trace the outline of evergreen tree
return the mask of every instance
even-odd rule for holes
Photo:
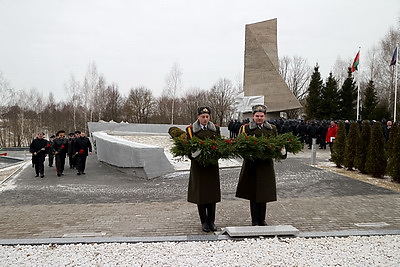
[[[383,119],[386,119],[391,117],[391,114],[389,108],[389,104],[387,100],[383,99],[381,99],[373,112],[373,116],[372,116],[375,120],[380,121]]]
[[[339,97],[338,86],[337,81],[331,72],[325,84],[322,88],[321,99],[321,114],[322,118],[331,118],[336,119],[338,114],[339,106]]]
[[[345,119],[356,119],[357,95],[357,88],[354,81],[350,67],[348,71],[348,76],[346,80],[344,82],[339,93],[340,98],[339,100],[340,112],[339,114],[340,118]]]
[[[394,126],[392,126],[390,137],[389,142],[391,141],[390,139],[394,139],[392,141],[392,146],[389,154],[388,167],[387,171],[388,173],[395,182],[400,183],[400,135],[397,125],[396,128],[396,134],[395,132],[392,136],[393,129],[394,131]]]
[[[319,67],[318,64],[314,67],[314,71],[311,77],[311,80],[308,89],[308,94],[306,99],[305,110],[305,114],[307,119],[319,119],[321,118],[321,114],[320,110],[321,106],[321,93],[323,82],[321,78],[321,75],[319,71]]]
[[[399,128],[397,124],[398,123],[393,123],[393,124],[390,130],[389,139],[386,144],[386,148],[388,159],[390,159],[395,151],[394,150],[396,140],[399,133]]]
[[[356,151],[358,146],[360,142],[360,135],[359,126],[357,122],[353,122],[352,124],[351,122],[350,128],[348,134],[346,138],[346,142],[344,158],[344,166],[349,169],[347,170],[352,170],[355,165]]]
[[[387,159],[385,151],[385,145],[386,141],[385,140],[380,122],[376,122],[372,127],[370,140],[368,148],[367,158],[366,165],[366,171],[374,177],[378,178],[382,178],[385,173],[385,171],[387,164]]]
[[[368,120],[378,119],[374,117],[374,113],[373,113],[378,103],[377,92],[376,94],[374,82],[371,79],[368,84],[364,93],[364,99],[362,107],[363,119]]]
[[[363,121],[361,134],[360,141],[357,147],[355,163],[355,167],[362,173],[366,173],[365,165],[366,163],[367,156],[369,143],[370,141],[371,129],[370,122],[368,121]]]
[[[338,122],[338,128],[336,137],[334,143],[332,157],[332,161],[337,164],[335,165],[339,168],[341,168],[344,162],[344,157],[346,142],[346,132],[345,125],[343,121]]]

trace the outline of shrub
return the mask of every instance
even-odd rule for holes
[[[333,162],[337,164],[335,165],[340,168],[343,165],[344,161],[344,155],[346,143],[346,132],[345,125],[341,120],[338,125],[338,129],[336,137],[334,143],[332,157]]]
[[[349,132],[347,136],[346,141],[344,157],[344,166],[349,169],[347,170],[352,170],[355,165],[355,161],[357,146],[359,145],[360,139],[360,135],[359,126],[357,122],[353,122],[350,126]]]
[[[397,138],[398,132],[398,128],[397,123],[394,123],[391,128],[390,131],[388,142],[386,144],[386,149],[389,160],[392,156],[392,153],[394,153],[394,146]]]
[[[389,142],[392,140],[392,143],[390,149],[387,171],[390,176],[391,176],[392,180],[398,183],[400,183],[400,135],[398,131],[398,127],[396,125],[396,129],[393,133],[394,128],[392,125]]]
[[[374,177],[378,178],[382,178],[385,173],[386,168],[387,164],[387,160],[385,148],[385,140],[382,129],[381,124],[382,123],[376,122],[373,126],[371,131],[371,135],[369,144],[366,165],[366,171]]]
[[[371,130],[370,122],[368,121],[364,121],[362,125],[361,135],[360,137],[360,141],[358,144],[356,152],[355,167],[362,173],[366,173],[365,164],[366,164],[368,149],[369,144],[370,140]]]

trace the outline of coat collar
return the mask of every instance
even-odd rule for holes
[[[252,120],[249,124],[250,131],[251,130],[253,130],[257,128],[257,124]],[[266,121],[262,124],[263,126],[264,127],[269,130],[272,130],[272,126],[267,122]]]
[[[193,132],[195,133],[200,131],[201,130],[201,126],[199,121],[197,119],[193,124]],[[216,132],[216,128],[214,124],[212,122],[208,122],[207,127],[209,129],[212,131]]]

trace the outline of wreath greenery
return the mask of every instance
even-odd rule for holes
[[[255,160],[259,159],[263,160],[271,158],[271,159],[280,160],[282,159],[282,150],[286,148],[286,152],[295,154],[299,152],[303,149],[303,143],[300,142],[298,137],[291,133],[287,133],[272,137],[259,137],[249,136],[242,134],[235,138],[226,139],[222,138],[214,139],[207,139],[203,140],[195,137],[188,139],[180,137],[173,138],[174,142],[171,151],[174,157],[185,156],[193,157],[201,164],[205,166],[211,164],[216,164],[220,158],[225,159],[240,157],[244,159]]]

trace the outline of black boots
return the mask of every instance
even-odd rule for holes
[[[198,204],[198,211],[200,219],[202,225],[202,229],[204,232],[208,232],[212,231],[213,232],[217,230],[217,228],[215,224],[216,203],[212,203],[208,204]]]
[[[265,220],[266,212],[266,203],[257,203],[253,201],[250,201],[250,210],[252,222],[253,227],[254,226],[258,225],[259,226],[265,226],[267,225]]]

